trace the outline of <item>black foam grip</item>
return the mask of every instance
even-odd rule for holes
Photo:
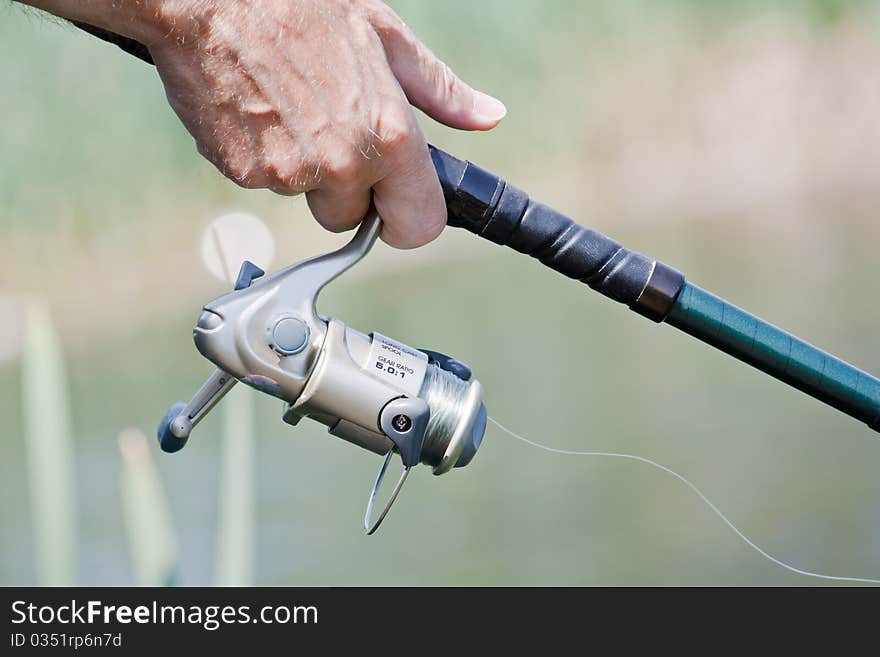
[[[538,259],[544,265],[566,276],[585,283],[595,290],[657,321],[663,320],[684,280],[678,272],[639,253],[630,250],[599,232],[583,227],[561,213],[541,203],[531,200],[526,193],[476,165],[456,158],[431,145],[430,152],[446,198],[449,225],[464,228],[480,236]]]

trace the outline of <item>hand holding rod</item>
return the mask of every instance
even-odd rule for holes
[[[543,264],[571,278],[576,279],[656,322],[665,322],[741,360],[880,431],[880,380],[687,282],[682,274],[665,264],[629,250],[604,235],[584,227],[546,205],[531,200],[527,194],[480,167],[431,147],[432,158],[442,185],[448,208],[448,225],[464,228],[482,237],[538,259]]]

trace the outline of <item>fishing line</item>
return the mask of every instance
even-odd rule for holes
[[[688,487],[746,544],[761,556],[778,566],[799,575],[820,579],[834,581],[859,583],[880,584],[880,579],[828,575],[801,569],[791,565],[773,556],[759,546],[750,539],[739,529],[733,523],[699,488],[684,476],[663,465],[645,457],[632,454],[595,451],[580,451],[559,449],[538,443],[518,434],[500,423],[493,418],[489,417],[489,421],[505,433],[514,438],[533,447],[552,453],[569,456],[587,456],[616,458],[637,461],[659,469],[677,479]]]
[[[420,393],[431,409],[423,449],[425,453],[435,454],[439,457],[444,453],[458,423],[468,391],[468,384],[455,375],[434,365],[428,365]]]

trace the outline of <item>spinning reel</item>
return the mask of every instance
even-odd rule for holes
[[[377,333],[366,335],[333,318],[324,317],[315,310],[319,292],[331,281],[361,260],[375,244],[382,220],[371,211],[349,243],[337,251],[300,262],[268,276],[251,262],[244,262],[233,291],[206,304],[193,332],[196,348],[218,368],[188,403],[179,402],[172,406],[157,429],[162,450],[175,453],[185,445],[192,430],[238,381],[285,401],[284,421],[295,426],[305,416],[328,426],[329,433],[385,457],[370,496],[365,517],[365,529],[371,535],[387,515],[411,469],[421,462],[431,467],[435,476],[469,464],[479,447],[488,421],[480,384],[465,364],[437,352],[414,349]],[[405,468],[377,520],[371,520],[376,495],[394,453],[398,453]]]

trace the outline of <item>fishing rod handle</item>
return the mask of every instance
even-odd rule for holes
[[[602,294],[657,322],[662,322],[673,306],[675,299],[685,280],[681,273],[663,263],[631,250],[600,233],[582,226],[556,210],[530,199],[528,194],[478,166],[454,157],[430,145],[431,156],[439,177],[447,205],[449,225],[464,228],[477,235],[535,258],[548,267],[568,277],[581,281]]]
[[[880,380],[711,294],[687,282],[682,274],[669,266],[627,249],[604,235],[579,225],[564,215],[543,204],[530,200],[527,194],[474,164],[460,160],[434,147],[429,148],[446,198],[449,225],[464,228],[482,237],[535,257],[547,266],[567,276],[584,282],[594,289],[657,322],[666,322],[688,334],[792,386],[880,431]]]

